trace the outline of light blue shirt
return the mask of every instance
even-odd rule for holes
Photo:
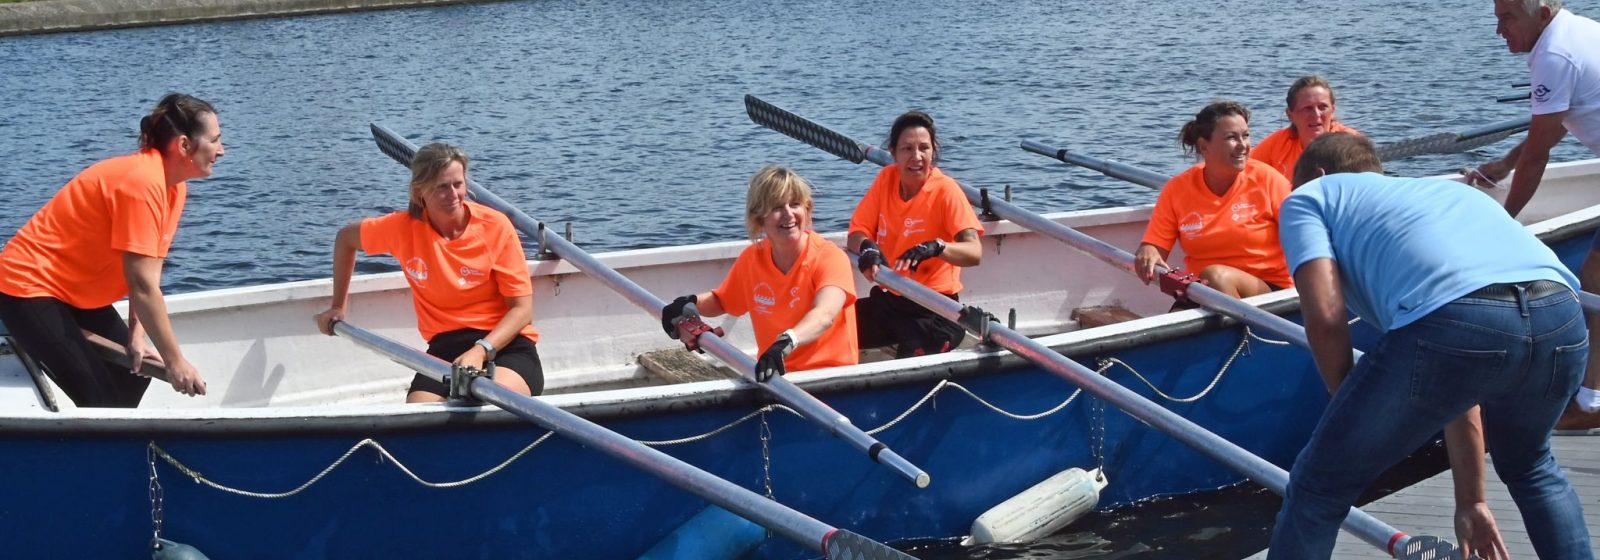
[[[1542,280],[1560,281],[1577,290],[1578,279],[1558,261],[1556,255],[1487,195],[1464,184],[1438,179],[1394,178],[1372,173],[1326,175],[1295,190],[1283,203],[1280,212],[1280,238],[1291,274],[1305,263],[1321,258],[1332,258],[1338,270],[1347,305],[1364,320],[1385,331],[1401,328],[1454,300],[1490,284]]]

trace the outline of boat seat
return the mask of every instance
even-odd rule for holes
[[[27,410],[40,410],[54,412],[59,410],[55,396],[54,386],[35,362],[24,353],[15,343],[8,328],[0,321],[0,410],[14,411]]]
[[[721,365],[713,364],[681,347],[677,347],[643,353],[637,357],[638,364],[655,377],[668,384],[727,379],[739,376],[731,370]]]
[[[1088,329],[1142,318],[1141,316],[1119,305],[1105,305],[1076,308],[1072,311],[1071,318],[1079,323],[1081,329]]]

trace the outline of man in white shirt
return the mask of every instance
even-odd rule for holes
[[[1529,53],[1532,124],[1525,139],[1502,159],[1483,165],[1479,171],[1494,181],[1516,170],[1504,207],[1515,217],[1535,194],[1545,170],[1551,150],[1568,132],[1600,156],[1600,23],[1561,8],[1561,0],[1494,0],[1497,29],[1512,53]],[[1600,430],[1600,357],[1591,353],[1584,384],[1557,426],[1557,430]],[[1584,291],[1600,292],[1600,235],[1596,236],[1579,274]],[[1590,333],[1600,333],[1600,316],[1589,317]]]

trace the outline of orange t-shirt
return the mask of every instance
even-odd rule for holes
[[[1196,165],[1170,180],[1160,192],[1142,241],[1166,250],[1171,250],[1175,241],[1182,245],[1186,255],[1184,267],[1194,274],[1215,263],[1234,267],[1281,288],[1294,285],[1279,241],[1278,214],[1280,205],[1290,192],[1289,182],[1267,164],[1247,159],[1246,168],[1223,196],[1217,196],[1206,186],[1203,178],[1204,164]]]
[[[1294,168],[1304,148],[1299,139],[1290,135],[1293,130],[1292,125],[1273,133],[1251,148],[1250,157],[1267,164],[1277,170],[1286,178],[1292,179]],[[1345,132],[1359,135],[1359,132],[1335,121],[1331,124],[1329,132]]]
[[[793,327],[813,307],[816,294],[824,287],[833,286],[844,290],[846,297],[845,305],[831,327],[815,340],[796,348],[785,360],[786,371],[798,371],[859,363],[855,307],[856,298],[851,263],[843,251],[814,232],[807,232],[801,254],[786,275],[773,262],[771,243],[764,238],[742,251],[722,284],[712,291],[727,313],[737,316],[751,314],[759,351],[771,345],[783,331]]]
[[[510,220],[499,212],[475,202],[467,202],[469,222],[463,234],[454,240],[445,240],[425,219],[415,219],[403,211],[361,221],[360,229],[362,248],[368,254],[392,254],[400,263],[412,292],[419,330],[423,338],[431,341],[437,334],[466,328],[492,330],[510,309],[505,298],[533,295],[533,289],[524,252]],[[539,334],[530,324],[521,328],[521,334],[536,342]]]
[[[850,222],[849,231],[862,233],[877,243],[889,264],[913,246],[938,238],[950,243],[961,230],[972,229],[981,236],[984,231],[972,207],[955,181],[935,167],[919,193],[908,201],[900,197],[900,173],[897,165],[889,165],[881,171],[854,211]],[[960,278],[960,268],[938,257],[922,262],[916,271],[906,273],[913,279],[943,294],[958,294],[963,288]]]
[[[95,163],[72,179],[12,237],[0,254],[0,291],[15,297],[51,297],[83,310],[108,306],[128,294],[122,263],[122,252],[158,258],[166,258],[186,201],[186,183],[167,186],[161,153],[153,148]]]

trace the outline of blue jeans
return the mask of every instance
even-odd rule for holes
[[[1479,292],[1457,299],[1413,323],[1384,334],[1376,348],[1362,359],[1336,392],[1306,447],[1296,460],[1271,542],[1269,559],[1329,559],[1340,526],[1350,506],[1382,472],[1403,459],[1476,404],[1482,406],[1485,439],[1496,470],[1514,498],[1539,558],[1593,559],[1579,499],[1550,452],[1549,433],[1583,377],[1588,351],[1587,328],[1574,294],[1567,290],[1530,300],[1520,284],[1508,301],[1479,296]],[[1455,535],[1434,535],[1453,541]]]

